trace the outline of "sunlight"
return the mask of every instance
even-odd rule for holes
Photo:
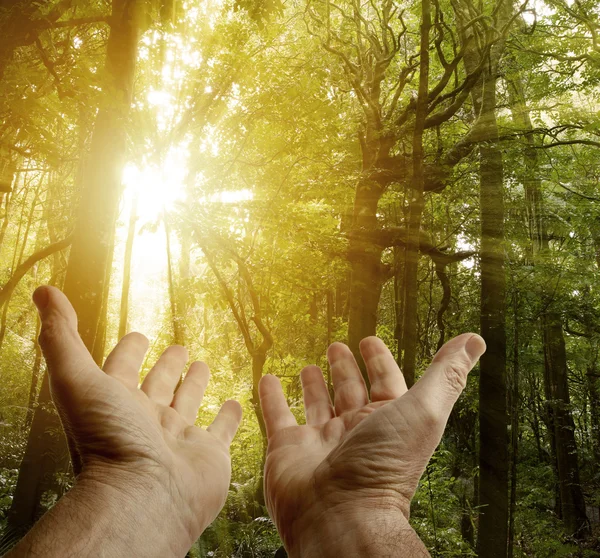
[[[125,166],[122,177],[124,189],[120,215],[117,229],[111,289],[111,296],[118,304],[123,276],[125,249],[132,209],[135,201],[137,214],[131,264],[130,325],[131,330],[142,332],[150,337],[158,336],[160,328],[157,324],[166,323],[163,319],[156,319],[164,314],[168,307],[167,292],[165,285],[167,278],[167,245],[163,218],[185,199],[185,186],[188,152],[186,147],[181,145],[169,150],[160,164],[152,162],[136,163],[130,162]],[[170,236],[171,250],[174,258],[178,259],[180,250],[176,234]],[[155,99],[163,101],[164,97],[159,96]]]
[[[548,16],[556,12],[552,8],[545,3],[538,0],[534,0],[534,2],[529,3],[527,10],[523,11],[522,16],[527,25],[533,25],[539,18]],[[567,0],[568,5],[572,3],[572,0]]]
[[[160,334],[161,327],[169,323],[168,290],[165,286],[167,282],[167,244],[164,217],[177,210],[177,206],[186,200],[187,161],[190,154],[184,145],[170,150],[160,165],[154,163],[142,164],[129,163],[124,167],[123,178],[124,191],[116,237],[113,270],[110,295],[114,305],[118,305],[120,299],[124,265],[125,247],[133,203],[137,199],[135,233],[131,265],[130,320],[130,330],[139,331],[152,338]],[[223,190],[200,197],[196,201],[202,204],[234,204],[253,200],[254,194],[249,188],[237,190]],[[170,247],[174,266],[179,261],[181,249],[178,234],[169,234]],[[216,149],[215,142],[208,138],[204,149]],[[201,180],[201,171],[195,178]]]
[[[247,189],[233,191],[227,190],[215,193],[209,196],[208,198],[204,197],[199,200],[202,203],[213,203],[217,202],[224,203],[235,203],[245,201],[249,201],[253,199],[253,192]]]
[[[143,222],[155,221],[161,216],[163,212],[171,210],[177,202],[184,201],[184,183],[187,171],[186,167],[187,161],[187,150],[180,148],[169,151],[161,165],[149,164],[141,167],[132,163],[127,164],[124,170],[123,177],[125,205],[131,206],[132,201],[136,196],[138,200],[137,211],[139,219]]]
[[[135,201],[137,215],[131,265],[130,327],[152,337],[158,335],[157,324],[170,323],[157,317],[169,312],[167,281],[167,237],[163,219],[185,201],[189,188],[203,182],[203,173],[197,169],[194,177],[188,176],[188,166],[190,137],[185,136],[157,157],[156,152],[162,149],[153,138],[146,141],[147,154],[136,161],[126,164],[122,178],[124,190],[117,231],[111,295],[118,304],[123,274],[123,263],[131,213]],[[202,50],[194,39],[174,33],[164,33],[154,30],[145,34],[141,41],[140,56],[142,60],[149,60],[151,51],[161,44],[165,47],[164,61],[160,71],[160,79],[135,100],[135,107],[152,115],[160,141],[167,140],[188,106],[185,94],[187,76],[205,64],[212,68],[212,60],[205,60]],[[232,204],[253,200],[252,190],[208,192],[202,187],[200,197],[194,201],[203,204],[219,203]],[[214,125],[206,124],[199,146],[199,151],[216,157],[219,153],[219,138]],[[177,265],[181,251],[178,234],[169,234],[169,240],[173,264]],[[223,0],[211,0],[204,5],[204,12],[216,15]],[[239,102],[239,87],[234,87],[232,96],[228,101],[228,107],[235,107]],[[203,89],[205,94],[212,93],[212,86],[207,82]]]

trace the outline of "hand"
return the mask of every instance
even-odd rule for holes
[[[382,341],[374,337],[364,339],[360,346],[371,384],[371,403],[360,371],[350,350],[344,344],[336,343],[329,347],[328,354],[336,400],[332,406],[322,372],[315,366],[306,367],[301,374],[307,425],[298,425],[286,402],[279,380],[273,376],[264,376],[259,387],[261,402],[268,434],[268,449],[265,467],[265,493],[267,507],[291,556],[312,556],[341,555],[346,540],[352,556],[384,555],[411,556],[427,553],[408,525],[410,503],[424,469],[440,441],[452,407],[466,384],[467,375],[485,350],[483,339],[475,334],[463,334],[446,343],[436,355],[431,365],[416,384],[409,391],[393,356]],[[365,532],[366,540],[362,540],[356,530]],[[410,539],[414,544],[411,551],[407,546]]]
[[[89,493],[106,496],[117,511],[129,517],[113,519],[112,532],[120,528],[119,521],[131,521],[134,528],[143,524],[146,528],[140,536],[151,542],[157,537],[174,543],[166,545],[173,554],[185,552],[222,509],[229,487],[231,471],[229,447],[241,419],[241,406],[235,401],[226,401],[207,430],[194,426],[198,409],[209,380],[209,370],[205,363],[192,363],[179,388],[174,392],[188,358],[187,350],[180,346],[169,347],[161,356],[138,389],[139,371],[148,347],[148,340],[139,333],[130,333],[122,339],[108,357],[103,371],[96,365],[78,334],[76,314],[65,295],[56,288],[42,287],[33,294],[42,322],[40,341],[48,366],[51,393],[69,440],[78,486],[84,486]],[[165,555],[156,545],[143,556]],[[91,500],[98,509],[107,503]],[[135,554],[141,556],[144,549],[136,548]]]

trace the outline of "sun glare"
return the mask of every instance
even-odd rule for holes
[[[181,252],[178,234],[172,232],[167,236],[167,230],[174,230],[173,226],[165,228],[165,222],[177,209],[177,205],[185,202],[191,188],[198,186],[203,180],[203,172],[197,169],[194,177],[188,176],[189,138],[185,137],[179,144],[174,145],[159,157],[150,155],[125,165],[122,177],[123,194],[116,236],[113,270],[110,295],[116,305],[120,301],[126,245],[133,209],[135,208],[135,231],[132,250],[129,324],[131,330],[140,331],[153,338],[169,319],[161,319],[169,311],[167,280],[168,261],[166,252],[170,250],[172,265],[176,266]],[[136,98],[135,108],[152,114],[160,138],[169,136],[186,109],[186,78],[203,64],[212,65],[212,59],[206,60],[195,39],[176,34],[164,34],[155,30],[145,34],[141,41],[140,58],[148,61],[152,50],[160,44],[166,46],[164,62],[158,82]],[[233,204],[253,200],[253,192],[249,189],[211,192],[199,187],[201,193],[195,201],[202,204]],[[219,155],[219,141],[215,126],[206,124],[199,146],[200,152],[215,157]],[[223,0],[209,0],[203,8],[216,16]],[[239,88],[234,87],[227,107],[234,108],[238,105]],[[161,146],[147,144],[150,153]],[[208,82],[204,88],[206,94],[213,90]]]
[[[187,157],[187,152],[181,148],[175,150],[171,150],[160,165],[150,164],[141,166],[131,163],[125,166],[123,176],[125,205],[131,205],[133,199],[137,197],[137,213],[140,220],[145,221],[156,221],[164,212],[172,209],[176,203],[184,200]]]
[[[125,248],[134,200],[136,204],[136,222],[131,264],[130,315],[130,330],[139,331],[153,339],[170,319],[164,313],[169,312],[167,280],[167,236],[164,223],[165,217],[169,220],[169,214],[177,210],[177,204],[186,201],[187,161],[189,154],[185,146],[170,151],[160,165],[152,163],[144,164],[128,163],[124,169],[123,176],[124,191],[116,237],[113,271],[111,283],[111,297],[116,305],[120,299],[124,264]],[[233,204],[250,201],[255,197],[250,189],[217,191],[201,197],[195,201],[204,204]],[[179,260],[181,250],[178,235],[172,232],[168,237],[173,266]]]

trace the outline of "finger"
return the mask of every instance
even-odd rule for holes
[[[279,378],[272,375],[266,375],[261,378],[259,385],[259,397],[267,432],[267,437],[270,438],[276,433],[281,430],[288,427],[297,425],[296,419],[291,412],[286,401]]]
[[[148,339],[143,335],[136,332],[132,332],[123,337],[111,352],[107,358],[103,368],[106,374],[118,380],[130,389],[137,389],[139,381],[139,372],[149,345]]]
[[[228,400],[223,404],[216,417],[207,430],[222,441],[229,447],[236,433],[240,423],[242,415],[242,409],[240,404],[234,400]]]
[[[37,289],[33,295],[33,300],[37,307],[40,315],[41,323],[39,342],[48,366],[49,377],[54,390],[66,391],[73,397],[77,396],[78,388],[86,388],[90,378],[100,376],[100,371],[78,333],[76,313],[66,296],[58,288],[44,286]]]
[[[309,425],[320,425],[335,417],[334,410],[330,398],[329,393],[320,368],[316,366],[308,366],[301,371],[301,379],[305,409],[306,423]]]
[[[202,362],[193,362],[184,378],[182,383],[175,393],[171,406],[190,424],[194,424],[204,393],[209,381],[210,373],[208,366]]]
[[[169,406],[173,399],[173,394],[188,359],[188,350],[181,346],[173,345],[166,349],[153,367],[149,372],[141,386],[141,390],[145,392],[152,400],[161,405]]]
[[[438,351],[429,367],[418,381],[408,392],[419,401],[419,407],[423,409],[425,420],[431,420],[435,423],[445,426],[454,405],[466,385],[468,373],[475,365],[486,348],[484,340],[478,335],[471,333],[466,333],[454,338],[448,342]]]
[[[360,350],[364,360],[371,385],[371,402],[382,401],[395,399],[403,395],[407,390],[405,379],[392,354],[384,342],[380,339],[376,337],[369,337],[362,340],[360,344]]]
[[[368,395],[365,383],[353,354],[347,346],[341,343],[334,343],[328,348],[327,357],[330,365],[335,396],[335,411],[338,416],[342,413],[351,410],[360,408],[368,404]]]

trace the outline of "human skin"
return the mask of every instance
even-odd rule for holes
[[[201,400],[209,380],[209,370],[205,363],[193,362],[179,387],[175,392],[188,358],[187,350],[180,346],[168,347],[138,388],[139,371],[148,347],[148,340],[139,333],[128,334],[116,346],[101,370],[94,362],[78,334],[76,313],[63,293],[53,287],[41,287],[33,294],[42,322],[40,342],[48,367],[52,396],[67,436],[76,475],[75,485],[32,529],[6,557],[98,557],[145,556],[149,557],[184,556],[194,542],[222,509],[228,492],[231,472],[229,447],[241,419],[241,406],[235,401],[226,401],[211,425],[205,430],[194,425]]]
[[[443,346],[419,381],[409,391],[393,356],[382,341],[375,337],[364,339],[360,346],[371,384],[370,399],[357,363],[348,347],[340,343],[334,344],[327,350],[335,395],[333,406],[321,370],[312,365],[301,372],[306,420],[306,425],[298,425],[286,402],[279,380],[273,376],[262,377],[259,390],[268,436],[268,448],[265,467],[265,494],[267,506],[291,558],[334,557],[407,557],[430,556],[425,547],[409,524],[410,503],[422,474],[441,438],[453,406],[466,385],[467,375],[485,350],[485,342],[478,335],[467,333],[454,338]]]

